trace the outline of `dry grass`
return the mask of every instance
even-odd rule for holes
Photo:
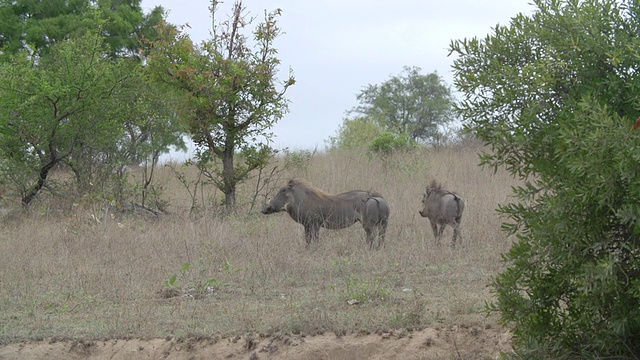
[[[346,230],[321,230],[320,242],[308,250],[304,245],[303,228],[283,213],[267,216],[258,213],[223,219],[207,213],[195,219],[188,215],[189,195],[166,167],[158,175],[173,214],[156,222],[134,217],[119,218],[87,206],[61,216],[35,212],[17,219],[5,220],[0,229],[0,341],[54,337],[112,338],[133,337],[184,337],[189,335],[301,333],[305,334],[374,332],[397,328],[415,329],[456,324],[494,326],[494,319],[486,318],[484,304],[491,299],[489,280],[500,268],[500,255],[511,245],[500,230],[500,220],[494,210],[499,203],[507,200],[514,181],[504,173],[494,174],[477,166],[476,149],[458,147],[416,152],[400,156],[386,163],[352,153],[315,155],[308,167],[300,166],[282,175],[281,185],[290,177],[304,177],[322,189],[335,193],[357,188],[378,190],[388,199],[392,212],[386,248],[370,252],[365,245],[364,232],[358,224]],[[462,225],[463,245],[453,250],[447,246],[452,230],[447,228],[442,246],[435,246],[428,221],[418,215],[422,191],[433,177],[464,196],[467,203]],[[164,284],[176,273],[175,288],[180,291],[213,289],[213,293],[193,298],[172,295]],[[240,188],[239,199],[247,200],[255,184],[249,183]],[[218,195],[208,187],[205,197]],[[188,261],[191,267],[183,272],[182,265]],[[361,301],[356,305],[347,304],[353,298]]]

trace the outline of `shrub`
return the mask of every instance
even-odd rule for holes
[[[373,153],[383,156],[389,155],[396,152],[409,150],[415,146],[415,143],[409,139],[409,137],[405,135],[400,135],[387,131],[383,131],[371,142],[369,146],[369,150]]]

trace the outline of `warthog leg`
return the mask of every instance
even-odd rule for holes
[[[365,228],[366,236],[370,251],[371,250],[375,248],[378,249],[380,248],[380,239],[379,230],[377,226],[375,227],[369,228]],[[377,239],[377,243],[376,245],[376,241]]]
[[[438,230],[438,240],[440,241],[443,235],[446,224],[440,224]]]
[[[432,229],[436,243],[438,246],[440,243],[440,237],[442,233],[442,226],[439,230],[438,224],[436,221],[429,219]]]
[[[462,240],[462,237],[460,229],[460,224],[459,222],[452,225],[453,229],[453,234],[452,247],[455,247],[456,245],[456,241],[459,237],[460,241],[461,244]]]
[[[377,250],[381,248],[384,243],[385,238],[386,234],[387,222],[383,221],[371,227],[365,228],[366,235],[366,239],[370,250],[375,248]]]
[[[374,231],[370,228],[366,227],[368,228],[365,228],[366,236],[366,241],[369,246],[369,249],[373,249],[375,236]]]
[[[376,249],[380,249],[384,244],[386,233],[387,224],[388,223],[384,222],[378,225],[376,230],[377,234],[378,243]]]
[[[378,249],[384,245],[388,223],[385,219],[379,223],[377,227],[378,237]]]
[[[313,240],[314,242],[318,242],[320,226],[312,225],[306,225],[305,228],[305,238],[307,246],[309,246]]]

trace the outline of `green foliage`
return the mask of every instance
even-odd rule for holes
[[[364,149],[368,148],[373,140],[379,136],[381,132],[381,127],[374,122],[364,118],[358,118],[350,119],[346,117],[334,136],[329,138],[327,142],[331,149],[345,150]]]
[[[277,52],[273,45],[274,40],[282,33],[276,22],[281,10],[266,14],[263,22],[257,24],[253,32],[254,47],[248,41],[248,37],[242,33],[252,21],[244,18],[241,3],[235,3],[231,18],[220,25],[222,31],[213,33],[213,38],[195,47],[187,35],[166,24],[156,27],[161,40],[154,42],[148,60],[149,67],[156,77],[180,91],[183,99],[178,110],[197,149],[197,163],[208,170],[213,176],[212,181],[225,195],[225,206],[228,213],[234,212],[236,205],[236,185],[246,179],[250,171],[266,166],[274,151],[268,147],[272,134],[268,131],[288,110],[288,103],[284,95],[289,86],[296,83],[291,73],[281,86],[277,86],[276,76],[280,62],[275,56]],[[237,164],[235,157],[238,151],[243,153],[244,163]]]
[[[0,55],[0,60],[28,48],[37,56],[43,56],[51,46],[67,39],[70,35],[77,36],[87,31],[91,31],[98,27],[102,27],[109,53],[112,55],[135,54],[140,46],[140,38],[154,38],[153,26],[162,19],[164,10],[160,7],[156,7],[148,14],[143,14],[141,6],[141,0],[86,0],[64,1],[43,1],[16,0],[0,2],[0,47],[3,51]]]
[[[179,273],[172,274],[163,284],[167,289],[173,290],[177,290],[178,294],[180,292],[185,296],[209,295],[220,286],[220,281],[214,278],[208,278],[205,276],[206,268],[203,260],[198,261],[199,269],[195,274],[191,262],[186,262],[182,264]]]
[[[369,150],[374,153],[382,156],[386,156],[396,152],[409,150],[415,146],[415,144],[408,136],[404,135],[400,135],[387,131],[383,131],[372,141],[369,147]]]
[[[354,300],[362,304],[376,300],[384,301],[389,296],[391,292],[381,281],[381,279],[377,278],[372,280],[349,277],[346,281],[345,295],[348,300]]]
[[[429,142],[439,134],[438,126],[444,125],[453,120],[452,106],[454,101],[450,90],[436,72],[426,75],[420,74],[421,69],[417,67],[404,67],[400,75],[393,77],[379,85],[369,85],[357,95],[359,104],[349,112],[357,114],[357,118],[361,117],[374,122],[381,128],[395,133],[405,135],[413,141]]]
[[[176,126],[171,106],[176,98],[163,86],[151,83],[136,59],[117,58],[118,54],[129,54],[139,48],[139,36],[154,37],[148,29],[162,17],[162,8],[156,8],[149,16],[143,16],[138,0],[120,1],[118,7],[108,0],[88,1],[46,2],[16,1],[0,3],[0,46],[4,47],[1,55],[0,86],[0,137],[7,146],[0,151],[0,178],[10,183],[25,205],[29,204],[42,189],[61,190],[48,178],[53,167],[71,170],[74,178],[71,182],[80,197],[90,192],[107,199],[115,195],[121,202],[127,191],[126,166],[147,161],[155,162],[160,153],[168,151],[170,145],[184,149],[184,143]]]
[[[3,116],[4,141],[7,145],[0,154],[7,171],[2,174],[8,177],[21,195],[24,204],[28,204],[43,187],[53,185],[47,180],[48,172],[55,166],[66,165],[73,171],[77,188],[83,193],[89,190],[101,192],[108,196],[116,191],[119,201],[126,179],[125,167],[157,156],[171,145],[185,147],[169,107],[172,97],[159,87],[153,85],[145,78],[140,65],[128,60],[101,57],[105,50],[99,37],[89,34],[83,37],[71,39],[53,46],[38,64],[32,64],[26,52],[18,53],[11,62],[1,64],[4,96],[0,101],[0,112]],[[115,188],[106,188],[109,183],[115,184]]]
[[[312,159],[315,156],[316,150],[297,150],[293,151],[289,150],[285,150],[285,169],[293,169],[302,172],[307,172]]]
[[[0,90],[3,95],[0,99],[0,124],[3,147],[0,151],[0,157],[4,166],[2,176],[10,180],[21,195],[23,204],[27,205],[47,183],[49,173],[55,166],[68,165],[74,173],[78,184],[88,184],[95,180],[106,180],[122,163],[118,156],[119,143],[126,137],[124,123],[129,120],[132,126],[138,120],[126,118],[127,114],[136,113],[136,96],[131,92],[143,82],[138,64],[126,60],[108,59],[103,57],[105,49],[100,38],[94,34],[87,35],[62,42],[52,47],[48,54],[35,63],[25,50],[12,57],[12,61],[0,63]],[[110,166],[107,171],[99,171],[101,165]]]
[[[519,201],[501,206],[499,210],[511,219],[502,228],[516,239],[510,251],[504,255],[506,269],[496,277],[494,284],[497,300],[490,308],[500,312],[503,322],[512,326],[520,354],[533,357],[634,358],[640,356],[640,134],[631,127],[638,115],[640,82],[637,50],[640,46],[640,6],[636,2],[607,0],[565,1],[536,0],[537,11],[531,16],[517,15],[507,27],[498,26],[487,38],[453,41],[451,50],[460,56],[454,63],[455,84],[465,95],[457,109],[464,119],[466,128],[492,150],[481,156],[481,163],[494,168],[503,167],[524,181],[524,185],[513,190]]]

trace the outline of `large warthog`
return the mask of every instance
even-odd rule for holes
[[[461,237],[460,228],[462,216],[464,209],[464,201],[458,194],[442,189],[441,184],[433,180],[429,186],[427,187],[422,199],[422,210],[419,211],[420,215],[429,219],[437,244],[439,244],[445,227],[449,224],[453,229],[452,247],[456,245],[456,240]]]
[[[361,190],[354,190],[338,194],[329,194],[315,187],[306,181],[293,179],[289,181],[262,209],[262,214],[270,214],[282,211],[286,211],[292,219],[304,226],[306,244],[310,244],[312,240],[317,241],[321,227],[329,229],[340,229],[348,227],[359,221],[365,230],[370,248],[379,247],[384,241],[390,211],[387,203],[380,193]]]

